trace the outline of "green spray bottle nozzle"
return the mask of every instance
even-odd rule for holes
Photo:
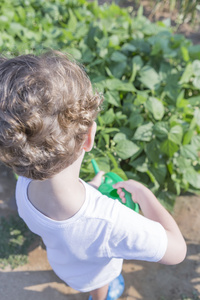
[[[131,194],[124,190],[125,193],[126,203],[122,203],[121,199],[118,194],[116,189],[113,188],[113,185],[118,182],[123,181],[123,179],[118,175],[113,172],[109,172],[104,175],[104,180],[102,180],[102,184],[100,185],[98,189],[102,194],[107,196],[113,199],[118,199],[121,203],[137,212],[139,212],[139,205],[133,202]],[[94,160],[96,159],[92,159],[91,161],[95,174],[96,175],[100,170],[96,161]]]
[[[94,160],[96,159],[92,159],[91,162],[96,176],[98,174],[100,170],[96,161]]]

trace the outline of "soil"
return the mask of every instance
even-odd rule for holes
[[[123,267],[123,275],[125,279],[125,290],[120,300],[164,300],[199,299],[200,293],[200,220],[199,216],[200,206],[200,196],[194,195],[187,195],[178,197],[174,209],[173,216],[178,224],[187,243],[188,250],[186,260],[178,266],[167,266],[156,263],[152,263],[135,261],[125,261]],[[35,242],[29,250],[28,264],[12,270],[8,267],[4,270],[0,269],[0,300],[9,300],[13,299],[18,300],[47,300],[51,299],[62,300],[84,300],[88,299],[88,293],[83,294],[74,290],[62,282],[54,273],[48,263],[45,250],[41,243]],[[4,166],[0,164],[0,216],[7,216],[11,214],[16,214],[16,206],[14,194],[16,181],[11,171]],[[200,39],[200,32],[187,24],[183,24],[178,31],[183,33],[195,43],[199,43]],[[149,1],[140,1],[145,7],[145,14],[154,20],[168,17],[169,13],[164,12],[151,16]],[[127,6],[131,1],[122,1],[122,5]],[[99,1],[100,4],[106,1]]]

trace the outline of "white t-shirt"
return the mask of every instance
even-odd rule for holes
[[[123,259],[131,259],[151,261],[159,261],[165,253],[167,246],[167,237],[164,228],[158,223],[148,219],[128,208],[116,200],[111,199],[103,195],[97,190],[88,184],[82,181],[86,191],[86,197],[83,205],[79,211],[72,217],[63,221],[56,221],[49,218],[37,210],[30,202],[27,195],[27,189],[31,180],[23,177],[19,177],[16,189],[16,197],[19,215],[33,232],[42,237],[43,241],[46,246],[47,254],[50,265],[56,274],[71,287],[82,292],[87,292],[108,284],[121,273]]]

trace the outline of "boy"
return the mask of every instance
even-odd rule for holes
[[[91,83],[83,69],[65,55],[57,51],[53,51],[40,56],[26,55],[10,59],[1,59],[0,70],[0,159],[11,168],[20,176],[17,183],[16,196],[19,214],[33,232],[41,236],[46,246],[48,259],[55,273],[64,281],[73,288],[83,292],[90,292],[90,300],[110,300],[118,299],[123,291],[123,279],[121,273],[123,259],[134,259],[152,261],[168,264],[178,264],[185,258],[186,246],[183,238],[174,220],[161,205],[150,191],[140,183],[131,180],[118,183],[114,186],[117,190],[121,198],[125,202],[123,188],[132,194],[133,200],[139,204],[144,216],[138,214],[123,205],[119,202],[108,198],[95,189],[92,185],[98,187],[101,181],[102,172],[89,185],[78,178],[84,153],[92,149],[96,128],[95,119],[103,100],[98,93],[93,93]]]

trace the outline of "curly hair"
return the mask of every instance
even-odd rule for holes
[[[32,179],[43,180],[51,177],[73,163],[81,153],[87,132],[92,125],[99,111],[103,98],[98,93],[94,93],[89,79],[82,67],[63,53],[56,51],[51,51],[39,56],[31,55],[22,55],[11,59],[1,58],[0,61],[0,160],[5,164],[10,167],[19,175],[27,177]]]

